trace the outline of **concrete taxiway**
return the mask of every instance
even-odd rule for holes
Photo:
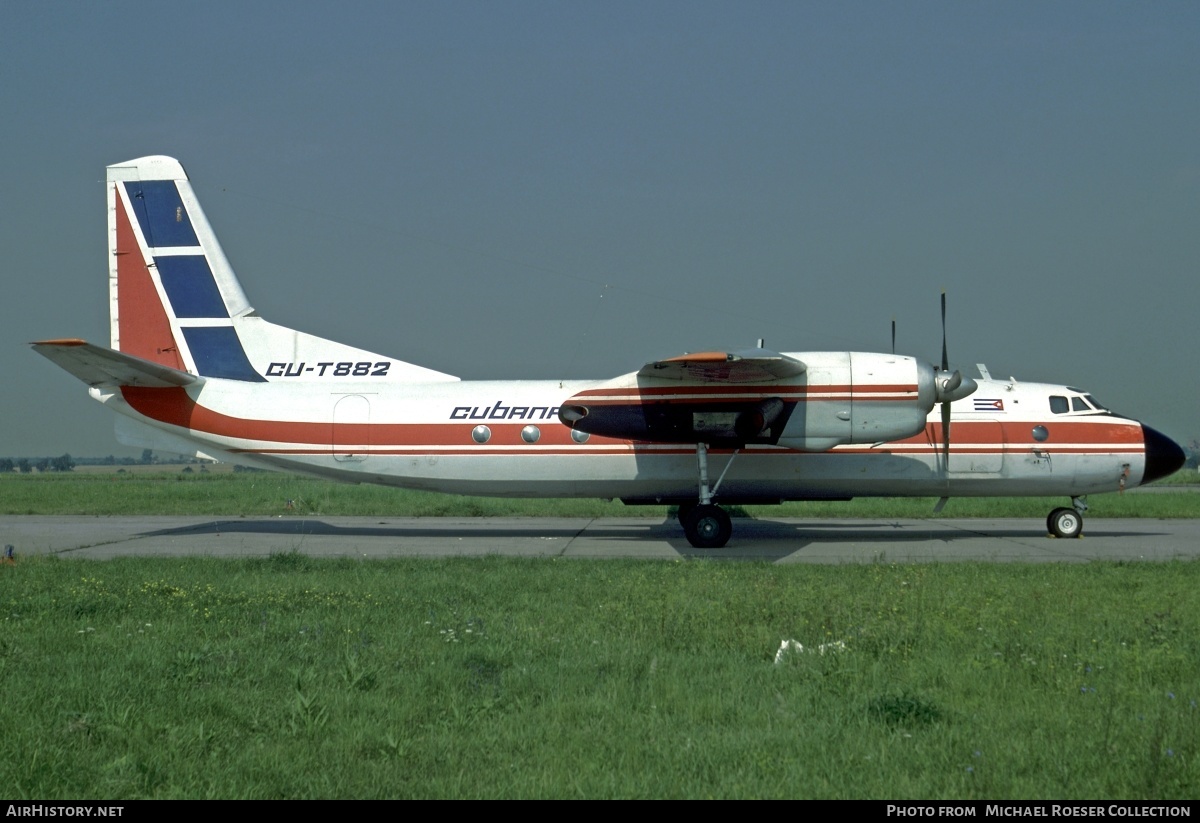
[[[312,556],[387,557],[503,556],[674,559],[682,557],[745,559],[787,563],[905,562],[987,561],[1009,562],[1157,561],[1200,557],[1200,520],[1087,519],[1083,538],[1066,540],[1049,537],[1038,522],[1026,519],[814,520],[785,518],[768,520],[734,519],[734,536],[725,550],[692,549],[676,522],[650,518],[464,518],[294,517],[258,518],[168,517],[1,516],[0,544],[13,545],[17,558],[46,554],[99,560],[128,556],[186,556],[249,557],[296,551]]]

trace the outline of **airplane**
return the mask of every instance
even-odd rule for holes
[[[636,371],[608,380],[471,381],[271,323],[254,311],[213,233],[181,164],[168,156],[147,156],[107,167],[110,335],[107,348],[74,338],[39,341],[32,348],[89,385],[90,396],[117,413],[117,439],[131,445],[325,478],[471,495],[618,498],[626,503],[675,506],[688,543],[704,550],[724,547],[733,532],[726,505],[850,499],[857,496],[936,497],[938,510],[952,496],[1068,496],[1073,504],[1051,510],[1046,529],[1059,538],[1080,537],[1087,494],[1122,491],[1171,474],[1185,462],[1179,445],[1144,423],[1112,413],[1086,392],[1068,386],[993,379],[982,365],[978,381],[948,368],[942,295],[943,348],[940,366],[890,352],[775,352],[762,347],[693,353],[648,362]]]

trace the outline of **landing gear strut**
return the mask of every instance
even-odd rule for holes
[[[1088,508],[1085,497],[1073,497],[1071,508],[1062,507],[1052,510],[1047,518],[1047,529],[1049,533],[1058,538],[1078,538],[1082,536],[1083,514]]]
[[[710,491],[708,483],[707,444],[697,443],[699,502],[695,504],[684,504],[680,506],[678,516],[688,541],[693,547],[701,549],[715,549],[724,547],[732,534],[732,525],[728,512],[711,502],[716,490],[732,462],[732,457],[719,478],[715,487]]]

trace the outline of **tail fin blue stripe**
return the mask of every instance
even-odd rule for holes
[[[133,181],[124,183],[148,246],[155,248],[182,246],[198,246],[199,242],[174,181]]]
[[[199,326],[181,328],[199,374],[203,376],[253,382],[266,382],[265,378],[256,372],[247,357],[235,329],[231,326]]]
[[[251,365],[236,329],[231,325],[214,325],[188,326],[187,321],[223,320],[229,324],[230,313],[175,180],[124,181],[125,189],[149,251],[171,248],[173,253],[154,255],[154,264],[172,314],[183,337],[197,372],[200,376],[254,382],[267,382]]]
[[[205,256],[200,255],[154,257],[162,283],[176,317],[181,318],[227,318],[229,315]]]

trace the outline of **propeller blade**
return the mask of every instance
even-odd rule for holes
[[[895,354],[896,334],[896,320],[894,316],[891,323],[891,351],[893,355]]]
[[[941,371],[945,372],[948,371],[948,357],[946,337],[946,293],[943,288],[941,295],[941,311],[942,333],[942,348]]]
[[[950,377],[941,379],[938,385],[938,395],[942,402],[941,411],[943,442],[943,463],[945,471],[949,471],[951,405],[956,393],[963,383],[963,378],[961,372],[957,370]],[[945,375],[949,370],[946,322],[946,292],[944,288],[941,293],[942,353],[941,374]],[[967,395],[974,391],[974,385],[972,380],[966,393]]]
[[[943,461],[945,470],[948,472],[948,465],[950,449],[950,428],[951,408],[949,402],[944,402],[941,406],[942,429],[943,439]]]

